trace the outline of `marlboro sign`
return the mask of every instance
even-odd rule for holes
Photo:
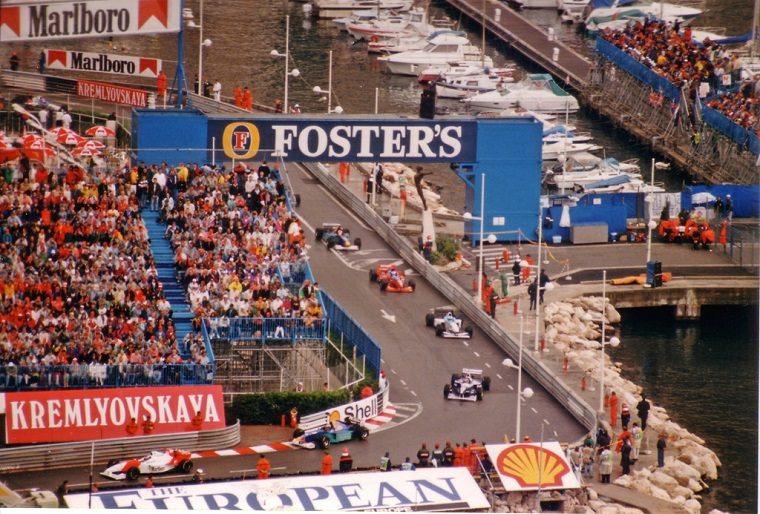
[[[162,61],[159,59],[119,55],[102,54],[69,50],[61,50],[45,49],[47,68],[80,71],[118,74],[156,78],[162,67]]]
[[[178,32],[180,28],[181,0],[91,0],[69,1],[3,0],[0,7],[0,41],[5,42],[134,35],[157,33]]]

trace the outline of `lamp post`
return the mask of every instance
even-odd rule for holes
[[[477,283],[477,299],[478,305],[482,305],[482,277],[484,269],[484,258],[483,251],[484,237],[485,193],[485,174],[481,172],[481,184],[480,207],[480,216],[477,217],[468,212],[464,213],[463,218],[468,221],[473,220],[480,221],[479,238],[479,259]],[[496,242],[496,236],[493,234],[489,234],[488,241],[491,245]]]
[[[276,50],[272,50],[269,54],[273,57],[285,57],[284,93],[284,98],[283,113],[289,113],[289,104],[288,100],[289,88],[289,76],[297,77],[301,74],[298,69],[289,70],[289,31],[290,19],[289,15],[286,15],[286,30],[285,53],[281,54]]]
[[[651,259],[651,246],[652,232],[654,228],[656,228],[657,224],[653,219],[653,213],[652,208],[653,200],[652,193],[654,184],[655,170],[655,158],[652,158],[651,163],[651,175],[649,199],[649,219],[647,223],[648,232],[647,233],[647,246],[646,263],[648,264]]]
[[[603,403],[605,384],[605,368],[604,364],[605,350],[605,346],[608,345],[615,347],[619,346],[620,341],[617,337],[613,336],[609,342],[605,342],[606,337],[605,333],[606,323],[606,270],[603,270],[603,277],[602,292],[603,300],[601,334],[601,347],[600,370],[600,383],[599,406],[599,412],[604,413],[604,403]]]
[[[531,398],[534,394],[533,390],[529,387],[522,389],[522,363],[523,335],[524,333],[523,326],[524,317],[522,313],[520,316],[520,334],[519,343],[518,362],[516,367],[512,360],[508,358],[501,362],[506,367],[516,368],[518,373],[517,390],[516,424],[515,439],[516,443],[520,441],[521,423],[521,402],[523,397],[527,399]]]
[[[539,352],[539,341],[540,335],[539,336],[540,321],[540,294],[541,258],[541,249],[543,233],[542,234],[543,218],[543,209],[539,198],[538,229],[537,261],[536,276],[536,294],[538,297],[536,300],[536,313],[535,330],[534,351]]]
[[[199,30],[198,75],[198,89],[197,94],[201,96],[203,80],[203,47],[210,47],[213,42],[209,39],[203,39],[203,0],[200,0],[199,12],[200,20],[200,24],[196,25],[192,18],[187,25],[191,28],[198,28]]]
[[[317,94],[327,94],[327,114],[335,113],[340,115],[343,111],[343,109],[339,104],[332,110],[332,78],[333,56],[333,52],[331,49],[329,52],[328,81],[328,89],[324,90],[318,85],[313,87],[313,92]]]

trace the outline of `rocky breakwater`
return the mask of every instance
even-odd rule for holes
[[[621,475],[613,483],[653,497],[678,503],[694,514],[700,513],[699,492],[708,487],[704,481],[717,479],[720,460],[714,452],[704,446],[704,441],[670,419],[665,409],[654,404],[648,399],[652,405],[647,423],[644,448],[654,448],[659,435],[664,434],[667,439],[665,467],[656,467],[656,460],[647,466],[653,459],[642,457],[629,475]],[[604,319],[606,342],[613,335],[621,318],[619,312],[607,301],[601,297],[588,297],[584,296],[550,303],[545,308],[545,341],[566,356],[570,369],[580,369],[592,380],[600,382],[600,360],[602,325]],[[606,391],[615,391],[621,404],[631,405],[632,421],[637,420],[635,407],[641,399],[642,388],[621,376],[620,369],[605,352],[604,379]],[[612,477],[620,474],[619,466]],[[610,418],[605,415],[603,423]],[[616,434],[612,434],[614,443]]]

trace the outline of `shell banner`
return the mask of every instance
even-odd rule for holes
[[[580,484],[564,451],[558,442],[546,442],[542,443],[531,443],[486,445],[486,449],[490,459],[494,466],[506,491],[519,491],[580,488]]]

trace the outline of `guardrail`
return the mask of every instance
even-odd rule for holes
[[[171,447],[191,451],[196,451],[232,448],[240,443],[240,424],[239,419],[236,424],[222,429],[150,436],[139,436],[124,438],[82,442],[39,445],[0,449],[0,473],[4,474],[16,471],[29,471],[43,469],[63,468],[88,464],[94,444],[94,459],[96,463],[103,463],[113,459],[140,456],[158,448]]]
[[[346,189],[336,178],[327,173],[322,164],[303,164],[333,195],[371,226],[381,238],[434,287],[445,296],[488,335],[491,339],[514,359],[518,356],[519,346],[502,327],[481,310],[468,293],[446,275],[440,273],[421,256],[408,240],[402,237],[373,210],[359,198]],[[596,427],[597,417],[596,411],[565,383],[557,378],[543,363],[536,359],[528,352],[523,352],[523,369],[562,404],[587,429],[592,430]]]
[[[308,320],[301,318],[279,318],[247,317],[245,318],[203,318],[206,329],[202,334],[210,339],[227,339],[233,341],[256,340],[264,344],[271,340],[277,342],[303,340],[323,340],[326,336],[326,324],[323,318]]]

